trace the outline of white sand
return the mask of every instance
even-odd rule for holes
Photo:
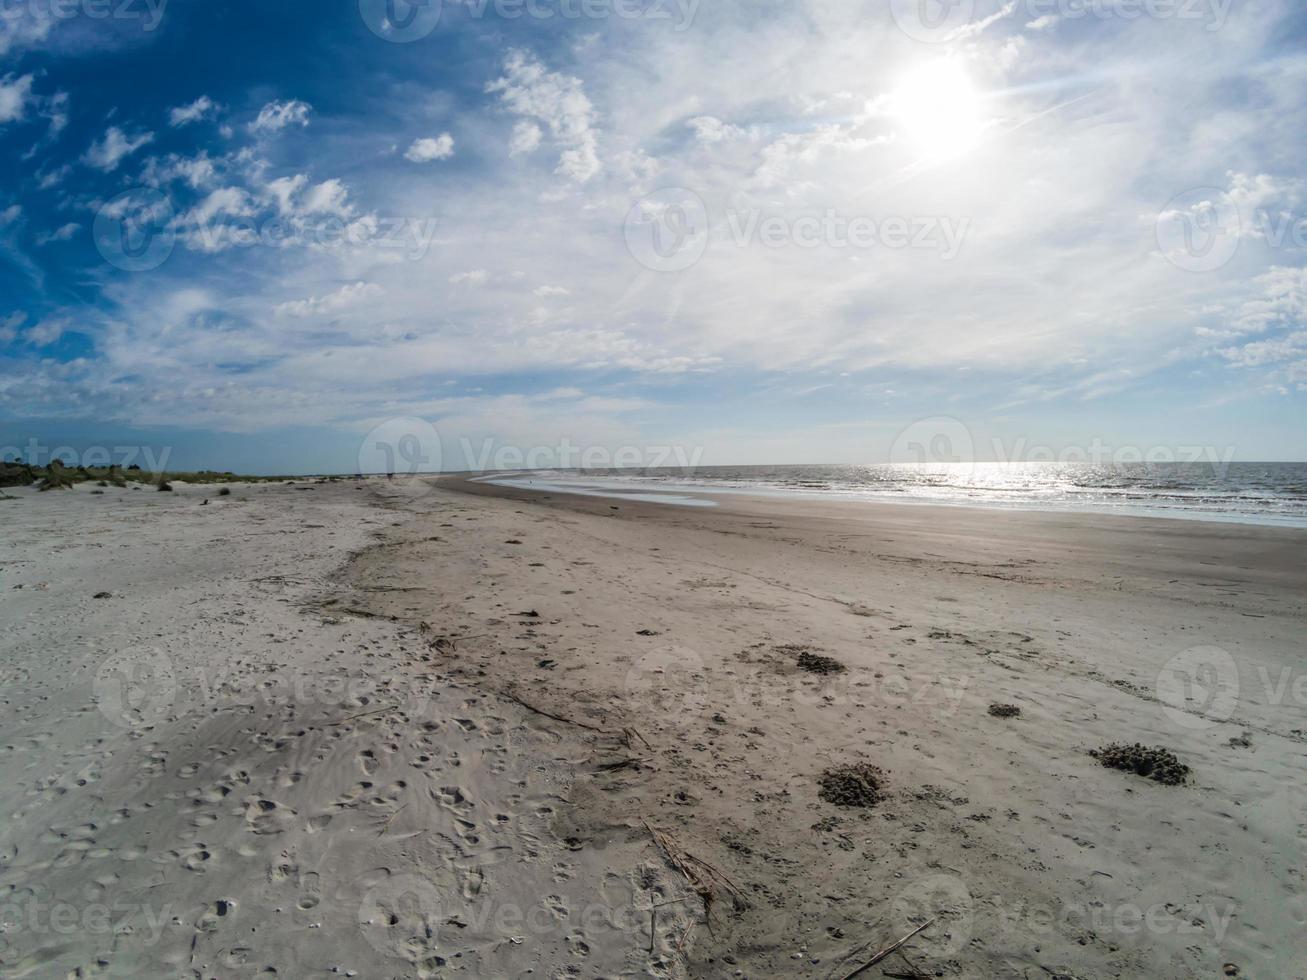
[[[574,851],[565,841],[570,788],[595,751],[561,726],[442,677],[419,630],[328,606],[334,571],[395,517],[352,483],[240,486],[226,498],[215,487],[179,486],[174,494],[142,490],[9,491],[20,499],[0,503],[0,665],[4,679],[0,755],[0,973],[5,977],[425,976],[459,972],[469,976],[666,975],[696,904],[645,843]]]
[[[1307,737],[1307,532],[1182,522],[738,499],[717,508],[680,508],[462,486],[348,482],[213,489],[24,492],[0,505],[0,656],[5,678],[0,743],[0,976],[27,976],[539,976],[843,977],[883,945],[935,921],[866,976],[1154,978],[1236,975],[1268,980],[1307,977]],[[1113,740],[1167,746],[1193,769],[1183,787],[1100,767],[1088,750]],[[838,808],[818,795],[821,770],[856,761],[886,770],[885,797],[872,809]],[[708,909],[651,840],[651,826],[695,857]],[[1239,686],[1159,687],[1197,662],[1221,672],[1225,655]],[[819,676],[798,669],[796,645],[842,661],[846,672]],[[1021,706],[1019,720],[989,716],[994,700]]]
[[[453,675],[493,688],[512,683],[535,704],[609,731],[632,725],[648,738],[650,766],[572,789],[585,846],[631,845],[645,836],[643,821],[671,832],[738,884],[750,906],[737,912],[721,900],[686,947],[692,975],[837,977],[935,915],[939,919],[905,947],[916,968],[943,977],[1221,977],[1229,963],[1245,978],[1307,977],[1307,657],[1307,531],[1169,521],[925,507],[726,498],[719,508],[682,508],[463,485],[464,493],[438,488],[410,503],[415,516],[350,567],[360,587],[389,582],[411,591],[358,596],[370,608],[468,638],[440,655]],[[1115,740],[1169,748],[1193,769],[1187,785],[1169,787],[1099,765],[1088,751]],[[818,776],[826,766],[864,761],[888,771],[887,798],[869,811],[836,807],[819,798]],[[1195,665],[1222,675],[1223,655],[1239,686],[1165,688]],[[798,670],[793,644],[842,660],[848,671],[823,677]],[[993,718],[986,709],[995,701],[1020,705],[1021,719]],[[898,955],[862,976],[913,972]]]

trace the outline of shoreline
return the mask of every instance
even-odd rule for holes
[[[652,484],[644,489],[631,489],[573,486],[542,480],[540,488],[531,488],[532,492],[625,499],[648,503],[662,503],[673,506],[718,506],[718,501],[711,499],[704,503],[693,499],[694,495],[729,498],[741,497],[762,500],[864,505],[929,506],[1015,513],[1086,515],[1116,518],[1155,520],[1176,520],[1218,524],[1231,524],[1307,531],[1307,517],[1277,519],[1274,515],[1220,514],[1186,510],[1182,508],[1139,508],[1134,514],[1125,510],[1083,505],[1056,506],[1032,501],[1006,504],[997,499],[988,501],[899,496],[890,491],[882,491],[875,497],[839,491],[740,489],[697,484]],[[520,485],[524,477],[484,475],[449,474],[434,478],[492,485],[510,489],[530,489]]]

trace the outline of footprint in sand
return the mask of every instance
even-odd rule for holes
[[[251,797],[246,800],[245,815],[246,829],[257,835],[271,835],[283,833],[289,826],[295,814],[293,809],[269,799],[258,797]]]
[[[317,907],[321,900],[320,876],[314,872],[306,872],[299,875],[299,882],[300,896],[297,900],[296,907],[302,911],[307,911]]]
[[[218,899],[207,907],[196,921],[195,926],[197,932],[213,933],[223,926],[225,921],[235,910],[236,902],[232,899]]]

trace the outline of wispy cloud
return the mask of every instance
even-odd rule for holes
[[[117,169],[122,160],[153,141],[155,135],[151,132],[140,132],[130,135],[116,126],[111,126],[100,140],[92,144],[83,156],[83,160],[87,165],[99,170],[109,172]]]
[[[257,117],[250,125],[250,131],[257,133],[276,133],[290,126],[307,127],[309,123],[310,105],[300,100],[279,101],[267,103],[260,111]]]
[[[417,163],[423,163],[448,159],[454,155],[454,139],[449,133],[445,133],[433,138],[427,137],[416,139],[410,146],[404,155],[407,160]]]

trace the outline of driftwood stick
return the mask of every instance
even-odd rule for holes
[[[400,705],[390,705],[384,707],[365,712],[360,713],[329,723],[333,725],[343,724],[353,720],[397,709]]]
[[[939,917],[935,916],[900,939],[878,952],[866,963],[844,976],[841,980],[849,980],[863,973],[886,958],[904,945],[911,939],[935,922]]]
[[[409,805],[407,803],[402,805],[391,814],[386,820],[378,834],[378,837],[384,836],[394,819]]]
[[[548,712],[527,702],[510,691],[499,691],[500,696],[504,697],[535,713],[559,722],[572,725],[601,734],[609,734],[606,730],[589,724]]]

